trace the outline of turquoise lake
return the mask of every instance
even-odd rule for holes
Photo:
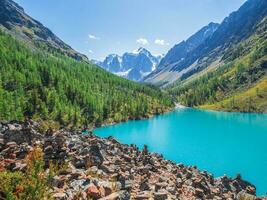
[[[145,120],[131,121],[111,126],[104,127],[94,130],[95,134],[102,137],[112,136],[122,143],[129,144],[135,144],[142,149],[144,144],[147,144],[150,151],[161,153],[167,159],[172,160],[178,163],[183,163],[187,165],[196,165],[199,169],[208,171],[217,177],[226,174],[231,177],[235,177],[237,173],[241,173],[243,179],[247,180],[254,184],[257,188],[257,194],[262,195],[267,193],[267,114],[261,114],[227,113],[223,112],[207,111],[186,108],[184,109],[178,109],[172,112]]]

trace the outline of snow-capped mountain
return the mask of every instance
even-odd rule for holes
[[[146,76],[156,69],[156,68],[160,61],[163,56],[153,56],[149,51],[144,48],[138,48],[140,49],[134,51],[130,53],[125,53],[121,56],[120,56],[116,54],[111,54],[106,57],[103,62],[93,61],[91,61],[100,66],[106,70],[115,74],[122,77],[135,81],[140,81]]]

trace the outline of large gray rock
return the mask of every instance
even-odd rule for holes
[[[154,194],[154,199],[157,200],[166,200],[168,197],[168,195],[166,191],[164,190],[157,192]]]
[[[24,128],[20,129],[9,129],[4,132],[4,141],[5,143],[12,142],[16,142],[18,144],[26,143],[30,144],[30,145],[34,143],[34,141],[38,140],[42,138],[42,136],[31,129],[27,128]]]
[[[99,145],[93,144],[90,148],[89,152],[90,160],[90,164],[93,166],[101,166],[104,160],[103,156],[102,155],[98,146]]]
[[[104,197],[98,200],[129,200],[131,198],[129,193],[127,191],[121,190],[123,191],[120,191],[113,193],[108,196]]]
[[[239,200],[255,200],[258,198],[256,196],[249,194],[244,191],[242,191],[238,193],[237,198]]]

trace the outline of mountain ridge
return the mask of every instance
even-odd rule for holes
[[[267,1],[263,0],[248,0],[236,11],[232,13],[227,17],[223,21],[214,33],[210,37],[205,40],[196,48],[185,57],[182,61],[177,63],[173,63],[167,66],[162,72],[153,76],[155,77],[147,77],[151,79],[150,81],[148,78],[147,82],[156,83],[160,82],[163,84],[168,84],[172,83],[178,79],[183,75],[187,78],[194,74],[199,72],[209,66],[214,62],[218,61],[220,62],[223,55],[227,50],[242,40],[247,38],[255,27],[254,27],[267,13],[266,9],[267,5]]]
[[[8,32],[14,36],[18,39],[32,43],[32,47],[39,45],[44,46],[51,51],[53,47],[53,52],[55,53],[59,52],[63,54],[73,58],[79,61],[83,61],[88,62],[88,58],[84,55],[78,52],[73,49],[59,38],[50,30],[41,23],[31,17],[25,13],[24,9],[15,2],[10,0],[0,0],[0,28]]]
[[[186,41],[182,41],[182,42],[174,46],[166,55],[162,60],[159,65],[159,68],[161,68],[170,63],[167,62],[173,63],[171,62],[177,62],[181,59],[186,56],[187,52],[188,53],[194,49],[199,45],[207,38],[211,36],[217,29],[219,25],[220,24],[212,22],[205,26],[198,31],[187,39]],[[176,52],[179,53],[185,53],[185,54],[179,55],[175,55],[175,57],[173,59],[171,54],[175,54]],[[177,51],[173,53],[172,51]]]
[[[152,83],[156,83],[159,81],[154,81],[155,77],[156,77],[163,72],[169,69],[170,70],[176,64],[183,61],[186,57],[189,54],[196,48],[206,39],[212,35],[216,30],[218,28],[219,24],[211,22],[206,26],[205,26],[199,30],[191,36],[188,39],[177,44],[172,48],[168,51],[168,53],[164,56],[159,64],[157,69],[146,77],[144,78],[144,82]]]
[[[142,47],[138,48],[140,49],[135,50],[132,52],[127,52],[120,56],[116,54],[111,54],[106,57],[103,62],[99,61],[94,61],[94,63],[100,66],[104,69],[112,73],[130,80],[136,81],[140,81],[147,75],[154,71],[156,68],[161,59],[161,56],[154,56],[146,49]]]

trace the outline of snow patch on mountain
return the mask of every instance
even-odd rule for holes
[[[127,52],[120,56],[116,54],[111,54],[106,57],[103,62],[99,61],[91,61],[94,63],[100,66],[106,70],[119,76],[135,81],[139,81],[143,80],[144,77],[148,75],[156,69],[159,63],[163,56],[164,55],[159,55],[155,56],[150,53],[147,49],[141,47],[141,48],[135,50],[131,52]]]

